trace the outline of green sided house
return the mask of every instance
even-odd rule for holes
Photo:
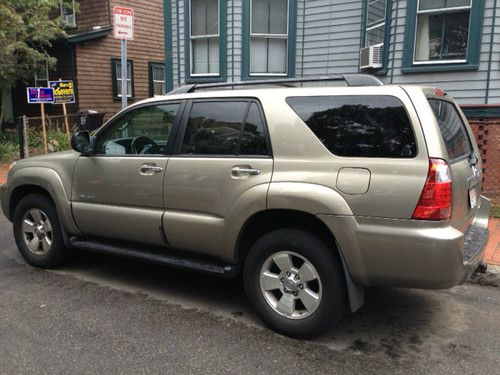
[[[483,152],[483,162],[491,170],[500,170],[500,144],[492,141],[500,138],[500,0],[218,0],[164,0],[166,85],[167,91],[186,83],[219,82],[274,78],[323,76],[331,74],[364,72],[376,75],[386,84],[403,83],[438,86],[455,97],[472,123]],[[485,181],[485,188],[500,194],[500,172],[493,181]]]

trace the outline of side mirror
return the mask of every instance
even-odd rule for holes
[[[90,142],[90,136],[88,131],[81,131],[74,134],[71,139],[71,145],[72,149],[84,155],[90,155],[91,151]]]

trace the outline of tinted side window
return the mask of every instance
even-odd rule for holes
[[[267,153],[266,137],[262,120],[257,104],[253,101],[250,106],[241,137],[239,153],[241,155],[266,155]]]
[[[99,134],[95,149],[97,154],[112,155],[116,156],[123,155],[151,154],[158,155],[165,155],[167,142],[170,134],[177,111],[180,105],[179,103],[168,104],[152,105],[131,110],[123,115],[117,118],[108,126]]]
[[[207,102],[193,102],[182,145],[181,153],[195,155],[257,155],[266,154],[264,130],[257,104],[246,101],[211,101]],[[250,108],[247,115],[249,104]]]
[[[290,97],[285,100],[290,106],[309,127],[330,152],[336,155],[351,157],[413,158],[416,154],[416,144],[411,124],[402,102],[397,98],[390,96],[317,96],[315,97]]]
[[[448,155],[450,159],[455,159],[465,155],[470,155],[472,151],[470,140],[466,131],[465,126],[455,106],[451,103],[436,99],[428,99],[429,102],[437,120],[447,149]]]

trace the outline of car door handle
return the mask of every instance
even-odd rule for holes
[[[147,164],[142,164],[139,169],[140,174],[143,175],[151,175],[162,172],[164,168],[156,166],[154,163],[145,163]]]
[[[235,177],[249,176],[258,175],[260,174],[260,170],[252,168],[251,166],[245,166],[234,166],[231,170],[231,175]]]

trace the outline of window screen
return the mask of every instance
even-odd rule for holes
[[[471,0],[420,0],[417,12],[417,29],[415,55],[415,62],[442,60],[465,60],[467,55],[471,6]]]
[[[314,97],[290,97],[286,100],[289,105],[308,126],[329,151],[339,156],[354,157],[413,158],[416,154],[416,144],[410,121],[403,105],[397,98],[390,96],[316,96]]]
[[[386,0],[368,0],[367,3],[366,35],[365,46],[370,46],[379,44],[384,42],[385,27],[386,5]]]
[[[288,0],[251,0],[250,61],[250,74],[287,74],[287,69],[288,10]]]
[[[190,20],[191,66],[191,74],[196,75],[210,74],[215,75],[219,73],[219,4],[218,0],[190,0]]]
[[[428,99],[430,104],[436,117],[438,123],[447,149],[448,155],[450,159],[455,159],[466,155],[470,155],[472,151],[470,140],[466,131],[465,126],[455,106],[451,103],[436,99]]]
[[[182,145],[181,153],[196,155],[262,155],[267,154],[266,147],[266,142],[262,120],[256,103],[245,101],[210,101],[208,102],[197,102],[193,103]]]

